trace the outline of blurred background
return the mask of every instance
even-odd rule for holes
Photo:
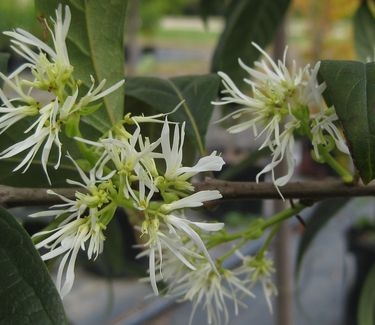
[[[240,317],[231,317],[230,324],[256,324],[303,325],[314,324],[327,325],[356,324],[354,319],[356,296],[357,265],[362,265],[361,259],[352,253],[358,248],[349,235],[353,225],[362,225],[374,220],[374,203],[369,199],[353,199],[349,204],[344,200],[329,201],[326,205],[332,208],[330,216],[336,214],[336,218],[327,218],[327,225],[317,236],[300,264],[299,275],[295,275],[296,260],[304,230],[300,224],[293,220],[288,226],[287,254],[283,263],[288,265],[292,282],[284,283],[287,297],[290,317],[288,323],[281,323],[278,314],[270,315],[260,289],[256,288],[259,298],[249,301],[249,308],[240,310]],[[225,25],[226,5],[229,1],[205,0],[209,3],[210,15],[204,14],[200,0],[129,0],[124,53],[126,60],[126,75],[167,77],[209,73],[214,52]],[[190,304],[177,305],[169,299],[151,297],[151,291],[148,285],[137,280],[138,275],[144,273],[144,264],[134,260],[136,253],[130,249],[136,240],[129,230],[130,226],[121,216],[112,223],[113,240],[106,242],[106,251],[94,264],[83,261],[77,269],[76,282],[72,292],[64,301],[67,313],[73,324],[81,325],[110,324],[188,324],[191,310]],[[288,44],[289,57],[294,57],[300,66],[323,59],[357,59],[353,39],[353,17],[359,5],[359,0],[324,0],[293,0],[278,35],[283,35],[282,43]],[[230,137],[220,125],[214,124],[207,134],[207,151],[220,150],[229,166],[237,167],[233,173],[227,170],[217,177],[224,179],[253,181],[263,157],[254,153],[256,147],[248,133]],[[45,32],[36,18],[33,0],[1,0],[0,5],[0,27],[2,31],[21,27],[43,38]],[[252,200],[223,205],[216,210],[200,217],[213,216],[222,220],[235,229],[244,225],[254,216],[269,215],[274,202]],[[302,143],[297,154],[300,167],[295,179],[314,179],[326,177],[330,172],[305,157]],[[8,38],[0,33],[0,52],[11,52],[10,71],[18,66],[23,60],[10,51]],[[206,324],[206,315],[198,310],[192,324]],[[309,209],[301,215],[306,221],[317,213],[315,209]],[[247,249],[249,253],[255,252],[260,243],[252,243]],[[220,118],[220,110],[215,110],[213,120]],[[22,219],[25,214],[23,209],[15,211]],[[243,39],[244,43],[251,47],[250,40]]]

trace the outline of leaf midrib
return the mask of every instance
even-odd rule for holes
[[[175,92],[180,101],[184,101],[182,105],[188,118],[190,122],[197,141],[198,147],[198,149],[201,155],[205,155],[205,152],[202,139],[197,125],[193,115],[187,103],[179,89],[178,89],[170,79],[167,80],[172,88]]]

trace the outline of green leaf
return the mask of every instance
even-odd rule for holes
[[[15,324],[19,325],[28,324],[67,324],[67,322],[61,300],[44,264],[26,232],[6,210],[0,208],[0,320],[0,324]]]
[[[358,316],[358,325],[375,325],[375,263],[366,277],[360,294],[357,318]]]
[[[304,255],[305,255],[314,239],[319,232],[327,223],[330,220],[335,216],[337,212],[345,206],[345,204],[350,201],[346,198],[335,198],[333,199],[325,200],[316,205],[310,216],[309,221],[307,222],[305,230],[302,236],[297,249],[296,263],[295,268],[295,273],[298,275],[302,264]]]
[[[204,154],[204,139],[212,113],[213,107],[210,102],[215,99],[218,92],[220,80],[218,76],[214,74],[209,75],[189,76],[177,77],[169,79],[163,79],[151,77],[139,77],[127,78],[126,85],[126,109],[134,114],[139,115],[145,112],[139,110],[139,102],[145,104],[155,112],[160,113],[169,113],[178,105],[183,101],[182,105],[176,112],[169,116],[169,119],[178,122],[182,122],[186,121],[186,135],[196,146],[201,154]]]
[[[375,63],[364,63],[352,61],[331,61],[322,61],[319,72],[321,79],[325,81],[327,88],[324,94],[328,103],[334,105],[337,114],[342,124],[352,157],[355,165],[363,181],[367,183],[375,178],[375,114],[374,110],[375,106]]]
[[[238,57],[248,66],[252,66],[254,62],[259,56],[259,51],[250,44],[253,42],[264,48],[273,38],[278,26],[280,25],[289,6],[290,0],[281,0],[277,1],[271,0],[239,0],[237,1],[232,1],[227,11],[226,24],[217,46],[215,50],[212,62],[211,71],[224,71],[237,83],[245,77],[246,73],[238,64]]]
[[[220,2],[216,1],[199,0],[199,3],[200,15],[205,25],[207,25],[208,19],[211,15],[217,15],[219,10],[220,7],[220,10],[223,6],[223,3],[218,3]]]
[[[60,3],[69,5],[71,11],[72,17],[71,25],[68,36],[67,45],[69,54],[76,78],[81,79],[87,87],[91,86],[90,74],[94,76],[97,82],[107,79],[106,86],[107,88],[124,78],[124,51],[123,40],[125,17],[127,2],[126,0],[112,0],[110,2],[99,0],[92,0],[88,1],[82,0],[37,0],[35,1],[38,14],[44,17],[55,17],[54,11]],[[123,105],[124,95],[121,89],[104,98],[104,107],[84,119],[101,132],[106,132],[117,121],[123,117]]]
[[[365,61],[369,58],[373,59],[375,55],[375,19],[368,5],[367,1],[362,1],[355,14],[353,18],[354,30],[354,42],[356,50],[358,55],[361,60]]]

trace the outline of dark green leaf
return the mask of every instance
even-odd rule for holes
[[[224,1],[210,0],[200,0],[199,2],[200,10],[200,14],[203,21],[206,25],[208,18],[212,15],[217,15],[220,10],[224,7]]]
[[[243,79],[246,75],[245,71],[238,66],[238,57],[247,65],[252,66],[254,61],[259,57],[259,51],[250,44],[253,42],[264,48],[273,38],[278,26],[280,25],[289,6],[290,0],[281,0],[277,1],[271,0],[239,0],[237,1],[232,1],[227,11],[227,17],[224,32],[222,33],[214,53],[211,69],[211,71],[224,71],[237,83]]]
[[[322,61],[319,73],[321,77],[325,82],[327,86],[325,93],[325,97],[329,103],[334,105],[344,130],[355,165],[365,183],[369,182],[375,178],[375,71],[375,63],[364,63],[352,61]]]
[[[319,232],[335,214],[350,201],[346,198],[336,198],[323,201],[316,205],[310,217],[300,241],[297,249],[297,253],[295,271],[298,276],[302,264],[303,258],[305,254],[309,248],[314,239]]]
[[[81,79],[87,87],[91,86],[90,75],[94,76],[97,82],[106,79],[107,81],[106,86],[109,87],[123,78],[124,70],[124,56],[123,35],[127,0],[112,0],[110,3],[102,0],[92,0],[88,1],[82,0],[36,0],[36,6],[40,15],[47,17],[53,17],[56,9],[59,3],[66,4],[70,6],[72,17],[71,27],[68,36],[67,47],[76,78]],[[117,90],[116,92],[104,98],[104,107],[85,119],[101,132],[105,132],[119,119],[123,117],[123,90]]]
[[[375,263],[366,277],[360,294],[357,318],[358,316],[358,325],[375,325]]]
[[[139,110],[140,107],[137,102],[140,102],[152,108],[154,112],[163,113],[169,113],[179,104],[184,101],[181,107],[169,117],[172,121],[182,122],[186,121],[186,132],[187,136],[197,147],[202,155],[204,152],[204,139],[212,112],[213,107],[210,102],[215,99],[217,95],[219,87],[219,76],[212,74],[210,75],[187,76],[164,79],[149,77],[141,77],[127,78],[126,85],[126,98],[132,99],[137,101],[130,101],[132,108],[128,104],[128,99],[126,99],[126,110],[139,115],[145,112]]]
[[[373,59],[375,54],[375,19],[368,5],[367,1],[361,1],[361,3],[355,14],[353,18],[354,28],[354,42],[356,50],[358,55],[361,60],[365,61],[369,58]]]
[[[19,325],[34,324],[67,324],[67,322],[61,300],[44,264],[26,232],[6,210],[0,208],[0,305],[0,324],[15,324]]]

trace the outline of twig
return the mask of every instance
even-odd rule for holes
[[[336,180],[293,182],[279,188],[285,199],[289,199],[322,200],[326,198],[341,197],[375,196],[375,184],[367,185],[358,184],[348,185]],[[205,190],[220,190],[224,200],[245,199],[281,199],[275,187],[272,183],[238,182],[234,182],[212,179],[207,179],[203,181],[194,183],[196,191]],[[48,205],[62,202],[56,195],[48,195],[45,188],[20,188],[0,185],[0,205],[10,207],[19,206],[42,205]],[[54,188],[53,191],[73,200],[77,188]],[[78,190],[82,191],[82,187]]]
[[[46,188],[22,188],[6,186],[0,185],[0,205],[8,207],[24,206],[41,205],[49,205],[57,203],[61,203],[61,199],[55,195],[49,195]],[[64,196],[73,200],[76,188],[54,188],[53,191]]]
[[[350,184],[345,184],[338,180],[324,180],[322,181],[291,182],[284,186],[279,188],[282,194],[285,199],[302,199],[321,200],[326,198],[341,197],[375,196],[375,185]],[[220,191],[224,199],[281,199],[281,198],[274,184],[263,182],[259,183],[251,182],[234,182],[212,179],[207,179],[194,185],[196,190],[203,190],[216,189]]]

